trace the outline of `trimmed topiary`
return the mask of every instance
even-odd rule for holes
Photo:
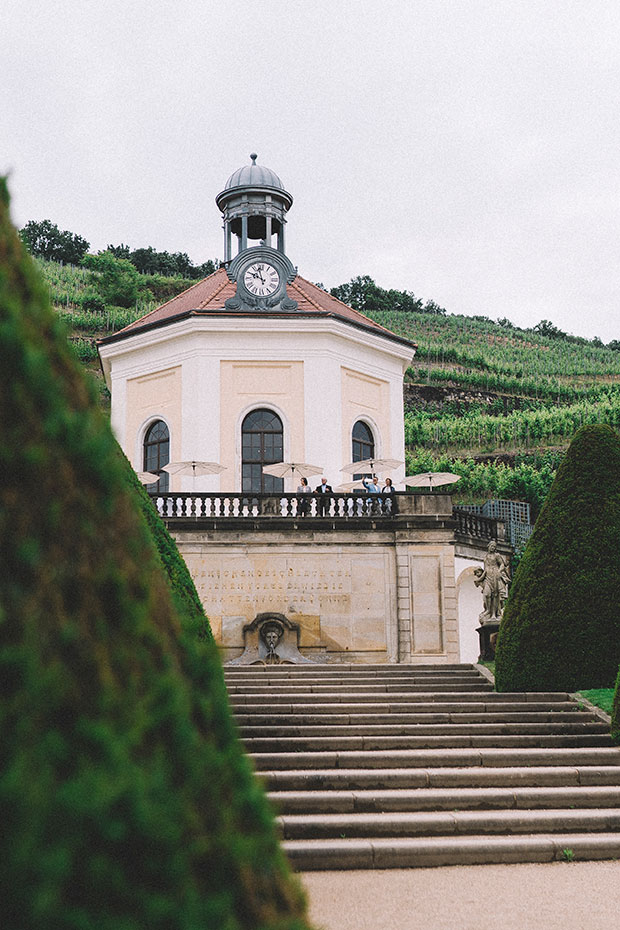
[[[616,682],[611,717],[611,734],[614,739],[620,742],[620,668],[618,674]]]
[[[145,518],[168,579],[175,607],[180,617],[190,624],[198,623],[200,637],[212,641],[213,637],[209,622],[189,571],[165,525],[156,511],[150,498],[127,459],[123,455],[126,471],[127,480],[137,496],[142,513]]]
[[[188,605],[178,615],[171,596],[171,570],[166,576],[109,427],[50,307],[45,289],[9,222],[6,187],[0,187],[0,466],[0,902],[4,926],[19,930],[145,930],[299,930],[306,927],[303,897],[279,849],[271,811],[236,737],[215,645],[204,640],[204,614],[191,606],[192,593],[174,595]]]
[[[620,438],[608,425],[585,426],[577,432],[559,469],[515,575],[499,633],[496,657],[496,688],[501,691],[545,690],[577,690],[613,686],[620,662]]]

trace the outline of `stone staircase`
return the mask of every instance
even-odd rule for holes
[[[278,814],[285,851],[296,870],[375,869],[464,864],[620,858],[620,749],[613,746],[605,723],[579,707],[566,693],[497,693],[474,666],[276,666],[227,669],[225,674],[231,701],[243,740]]]

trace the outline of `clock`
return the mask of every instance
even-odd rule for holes
[[[251,264],[245,271],[243,277],[243,282],[247,290],[255,296],[260,297],[270,296],[277,290],[280,284],[280,277],[279,273],[275,267],[268,263],[262,261]]]

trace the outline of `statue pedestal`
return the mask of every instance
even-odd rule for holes
[[[491,661],[495,659],[495,649],[490,640],[491,635],[498,632],[500,624],[500,620],[491,620],[481,624],[477,629],[480,645],[480,650],[479,661]]]

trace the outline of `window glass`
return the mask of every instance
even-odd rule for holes
[[[272,410],[260,409],[252,412],[245,417],[242,426],[242,491],[250,492],[278,493],[283,491],[283,479],[263,474],[262,465],[272,464],[283,460],[283,425],[279,417]]]
[[[362,421],[357,421],[354,426],[352,432],[352,462],[361,461],[374,458],[375,454],[375,447],[373,434],[367,424]],[[354,474],[352,480],[358,480],[367,475],[361,474]]]
[[[169,475],[162,467],[170,462],[169,451],[170,441],[168,428],[163,421],[158,420],[149,427],[145,435],[143,447],[143,470],[159,475],[159,480],[145,487],[150,494],[159,491],[166,493],[169,489]]]

